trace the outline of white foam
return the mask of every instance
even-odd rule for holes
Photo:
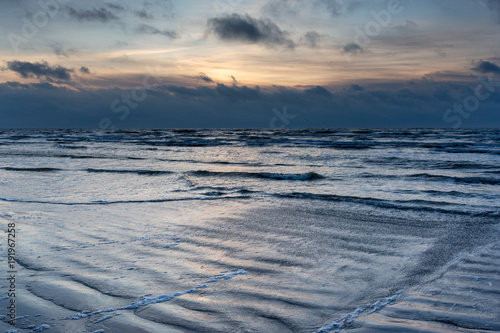
[[[94,323],[99,323],[112,318],[116,316],[121,315],[121,313],[116,313],[118,314],[108,315],[103,317],[95,321]]]
[[[155,297],[146,297],[152,294],[149,294],[141,297],[141,300],[133,303],[127,306],[116,309],[99,310],[92,312],[87,311],[83,311],[65,319],[76,320],[88,317],[94,315],[104,313],[114,312],[118,310],[132,310],[149,305],[159,303],[167,302],[176,297],[196,292],[198,290],[207,288],[207,285],[198,285],[197,287],[181,292],[166,294]],[[221,279],[227,280],[232,278],[238,275],[243,275],[248,273],[242,269],[233,269],[231,273],[225,274],[220,274],[213,277],[206,282],[211,283],[216,282]]]
[[[221,279],[230,279],[238,275],[244,275],[248,273],[245,270],[241,269],[235,271],[234,272],[234,269],[232,273],[225,274],[221,274],[214,277],[205,282],[208,283],[212,283],[216,282]]]
[[[102,310],[98,310],[93,312],[87,311],[83,311],[74,315],[70,317],[64,318],[65,319],[73,320],[77,320],[91,316],[103,313],[107,313],[116,311],[116,309],[108,308],[109,309]]]
[[[119,310],[131,310],[135,309],[152,304],[161,303],[169,301],[174,298],[177,297],[187,294],[196,292],[199,288],[195,288],[181,292],[174,293],[161,295],[153,298],[144,297],[141,301],[135,302],[125,307],[119,308]]]
[[[358,318],[360,313],[364,312],[367,309],[363,308],[359,308],[354,311],[354,312],[347,314],[342,315],[341,319],[338,321],[334,321],[327,324],[318,330],[318,333],[325,333],[329,332],[334,329],[342,329],[344,328],[346,323],[348,324],[352,322],[354,319]]]
[[[33,329],[31,332],[39,332],[50,329],[50,326],[46,324],[44,324],[38,327]]]
[[[353,323],[354,319],[358,318],[360,314],[366,311],[366,308],[360,308],[351,313],[345,314],[339,319],[326,324],[317,331],[317,333],[328,333],[334,329],[338,329],[334,332],[338,333],[348,324]],[[375,302],[367,305],[369,307],[373,307],[372,311],[369,312],[370,314],[378,311],[382,309],[391,303],[397,300],[398,296],[404,292],[402,290],[397,292],[394,296],[382,299]]]
[[[399,295],[403,293],[402,289],[393,296],[388,298],[384,298],[383,300],[380,300],[372,304],[371,306],[373,306],[373,310],[369,313],[373,313],[382,309],[388,305],[389,304],[395,301]]]

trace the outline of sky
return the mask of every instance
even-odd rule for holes
[[[0,128],[294,128],[298,127],[339,128],[441,127],[445,128],[500,127],[500,0],[168,0],[86,0],[0,0]]]

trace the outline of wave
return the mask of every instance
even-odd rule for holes
[[[146,158],[137,157],[129,156],[122,156],[100,155],[84,155],[62,154],[55,154],[51,152],[32,152],[29,151],[25,152],[1,152],[0,157],[12,156],[31,157],[56,158],[84,159],[109,159],[132,160],[145,160]]]
[[[219,172],[199,170],[187,173],[194,176],[207,177],[233,177],[254,178],[261,179],[284,180],[311,181],[326,178],[318,173],[312,172],[300,174],[292,174],[270,173],[264,173],[242,172]]]
[[[405,177],[411,178],[422,179],[426,179],[436,181],[449,181],[458,183],[463,184],[477,184],[492,185],[496,185],[500,184],[500,179],[493,178],[477,177],[453,177],[449,176],[435,175],[424,173],[420,174],[416,174],[407,176]]]
[[[375,148],[376,145],[372,144],[368,144],[365,142],[328,142],[321,145],[320,146],[337,149],[340,150],[363,150]]]
[[[30,168],[26,168],[8,167],[4,167],[0,169],[9,171],[28,172],[52,172],[61,171],[61,169],[55,168],[42,167]]]
[[[373,158],[364,158],[362,162],[375,165],[381,165],[390,167],[393,166],[402,167],[410,169],[421,168],[429,169],[430,168],[434,169],[455,170],[478,170],[497,169],[496,165],[476,163],[477,162],[463,161],[458,162],[456,161],[436,161],[421,159],[411,159],[393,156],[389,157]]]
[[[459,169],[482,170],[496,168],[496,166],[471,162],[440,162],[432,164],[433,167],[441,169],[449,169],[454,170]],[[430,163],[427,161],[422,161],[422,163]]]
[[[484,194],[470,193],[463,192],[457,191],[449,191],[427,190],[397,190],[396,193],[407,194],[412,194],[419,195],[422,193],[437,197],[445,196],[456,197],[460,197],[464,198],[466,197],[470,198],[479,197],[490,198],[490,196]]]
[[[495,178],[477,177],[456,177],[440,175],[434,175],[426,173],[415,174],[398,176],[399,175],[381,175],[366,173],[360,175],[361,178],[369,178],[392,179],[405,179],[424,180],[444,182],[452,182],[469,185],[470,184],[496,185],[500,184],[500,179]]]
[[[55,147],[59,149],[77,150],[84,150],[89,148],[86,146],[74,146],[66,144],[61,144]]]
[[[172,174],[175,172],[169,171],[147,170],[131,170],[109,169],[94,169],[90,168],[85,170],[90,173],[108,173],[129,174],[134,174],[152,176],[156,176],[168,174]]]
[[[231,196],[199,197],[173,198],[156,199],[142,200],[122,200],[108,201],[100,200],[88,202],[61,202],[53,201],[31,200],[16,199],[4,198],[0,198],[0,201],[9,202],[25,203],[44,204],[52,205],[71,206],[82,206],[103,205],[126,204],[156,203],[172,202],[181,201],[199,201],[222,200],[228,200],[247,199],[251,197],[244,195],[239,195],[237,196]]]
[[[212,161],[195,160],[189,159],[172,159],[161,158],[157,159],[160,161],[169,162],[190,163],[191,164],[205,164],[226,165],[240,165],[249,166],[262,167],[267,165],[257,162],[245,162],[223,161],[224,160],[216,161],[218,160]]]
[[[445,206],[452,205],[451,203],[422,200],[399,200],[391,201],[382,199],[335,195],[331,194],[317,194],[301,192],[294,192],[290,193],[276,193],[272,195],[281,198],[317,200],[354,203],[383,208],[402,210],[421,211],[457,215],[492,217],[500,217],[500,212],[491,210],[478,213],[467,211],[449,209],[434,207],[437,206]],[[428,206],[424,206],[425,203]]]
[[[231,145],[231,143],[224,140],[219,139],[203,139],[181,138],[183,139],[164,141],[154,141],[148,140],[132,141],[130,142],[139,145],[165,147],[209,147],[214,146],[212,147]]]
[[[439,152],[444,152],[452,154],[483,154],[500,155],[500,151],[498,150],[475,149],[451,149],[447,148],[445,149],[438,149]]]
[[[31,152],[27,151],[29,152],[18,152],[4,153],[0,153],[0,156],[11,156],[34,157],[61,158],[84,159],[109,159],[116,158],[111,156],[88,155],[82,155],[60,154],[54,154],[50,152]]]

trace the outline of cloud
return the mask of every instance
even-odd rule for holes
[[[36,63],[24,62],[15,60],[13,61],[7,62],[8,69],[19,74],[22,78],[31,78],[44,79],[51,82],[56,81],[70,81],[71,77],[72,69],[65,68],[61,66],[51,66],[46,62]]]
[[[204,73],[199,73],[199,75],[195,77],[197,78],[204,81],[208,83],[213,83],[214,81]]]
[[[319,0],[319,4],[326,5],[327,9],[331,14],[333,17],[344,15],[353,11],[357,8],[361,6],[361,1],[357,0],[343,1],[345,0]]]
[[[433,51],[441,57],[445,58],[447,57],[447,53],[441,48],[439,47],[437,48]]]
[[[487,5],[496,16],[498,23],[500,23],[500,1],[498,0],[487,0]]]
[[[10,82],[7,82],[3,83],[4,86],[9,88],[16,89],[26,89],[30,88],[30,85],[26,84],[21,84],[23,83],[8,81]]]
[[[154,8],[163,12],[167,14],[168,15],[172,15],[172,14],[174,10],[174,5],[172,1],[170,0],[148,0],[144,1],[144,7],[147,8]]]
[[[116,3],[107,3],[106,6],[111,9],[115,11],[121,11],[125,10],[125,7],[122,6]]]
[[[173,19],[175,15],[173,2],[169,0],[154,0],[152,1],[143,1],[143,8],[134,11],[134,15],[142,19],[148,20],[152,20],[157,16],[161,16],[165,18]]]
[[[58,56],[62,56],[67,58],[71,55],[75,54],[78,52],[77,49],[73,48],[68,49],[64,49],[62,45],[58,44],[54,44],[49,47],[52,49],[53,53],[57,55]]]
[[[353,43],[348,43],[343,47],[342,52],[345,54],[355,54],[363,53],[364,51],[364,50],[359,44]]]
[[[258,86],[253,88],[245,86],[240,87],[240,86],[233,85],[232,87],[222,84],[218,83],[214,91],[219,95],[232,101],[244,100],[255,100],[261,98],[262,96],[260,88]]]
[[[46,83],[28,84],[14,82],[0,83],[0,127],[56,127],[60,128],[77,127],[98,127],[103,118],[109,118],[117,128],[129,127],[140,128],[174,127],[255,128],[269,127],[274,116],[272,109],[286,104],[289,112],[298,116],[290,126],[299,127],[416,127],[449,127],[454,124],[443,121],[443,112],[470,95],[474,95],[474,87],[468,82],[433,82],[429,80],[413,80],[413,82],[402,81],[380,82],[372,84],[365,83],[362,91],[358,88],[340,87],[333,94],[324,87],[319,86],[302,89],[286,87],[265,88],[220,84],[212,86],[187,87],[180,85],[161,86],[147,90],[147,97],[138,103],[136,108],[128,108],[132,116],[122,121],[111,108],[111,103],[118,99],[120,108],[128,105],[122,101],[123,96],[132,96],[131,91],[118,88],[100,89],[70,89]],[[471,115],[463,126],[474,127],[500,127],[500,116],[497,111],[500,106],[500,93],[496,90],[487,101],[481,102],[481,110]],[[175,111],[182,109],[182,113]]]
[[[214,96],[215,92],[210,88],[206,87],[202,87],[192,88],[182,86],[170,85],[162,88],[174,94],[196,97],[201,97]]]
[[[154,18],[153,14],[149,12],[144,9],[140,9],[142,10],[138,10],[134,11],[134,14],[138,17],[144,19],[152,19]]]
[[[301,39],[301,43],[302,43],[306,46],[312,48],[318,48],[321,40],[321,36],[318,32],[314,31],[308,31]]]
[[[120,48],[128,46],[130,44],[126,41],[117,41],[111,46]]]
[[[403,24],[396,25],[391,29],[404,33],[411,33],[416,31],[419,29],[419,25],[413,21],[411,20],[405,20],[407,21]]]
[[[234,13],[234,14],[216,18],[212,18],[207,21],[208,28],[208,32],[215,34],[220,40],[238,41],[256,44],[261,44],[268,47],[283,46],[289,48],[294,48],[294,42],[287,38],[287,33],[283,31],[274,23],[268,19],[254,19],[247,14],[241,15]]]
[[[288,16],[296,16],[300,10],[300,6],[306,2],[303,0],[269,0],[266,4],[262,6],[261,10],[266,16],[270,15],[272,16],[279,17],[283,15]]]
[[[79,69],[80,73],[86,74],[90,74],[90,70],[86,67],[83,67],[83,66]]]
[[[88,9],[75,9],[71,7],[67,7],[66,10],[70,17],[76,19],[80,22],[85,22],[83,21],[91,22],[98,21],[104,23],[114,20],[120,19],[112,12],[104,7]]]
[[[136,32],[144,34],[155,35],[160,35],[171,38],[175,38],[177,37],[177,33],[175,31],[171,30],[160,30],[150,25],[144,24],[142,24],[137,27]]]
[[[357,84],[353,84],[349,89],[349,91],[353,92],[364,91],[365,89]]]
[[[331,92],[324,88],[320,86],[316,86],[316,87],[304,90],[304,93],[312,95],[316,95],[320,96],[329,97],[333,96]]]
[[[479,60],[478,62],[473,62],[474,67],[471,68],[473,71],[484,74],[492,73],[495,74],[500,74],[500,66],[488,61]]]

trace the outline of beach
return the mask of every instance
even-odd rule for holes
[[[434,144],[422,143],[423,134],[405,135],[389,144],[386,133],[355,133],[347,131],[335,133],[293,132],[280,133],[280,143],[259,131],[250,133],[262,143],[250,146],[237,131],[161,133],[156,140],[129,138],[139,134],[112,133],[99,136],[91,132],[23,133],[24,138],[13,140],[13,132],[2,132],[0,221],[6,234],[0,248],[6,254],[8,224],[16,225],[16,327],[9,325],[7,317],[2,317],[0,331],[35,332],[356,332],[500,332],[500,260],[500,224],[497,207],[498,133],[461,132],[448,134],[467,142],[482,142],[483,146],[464,145],[460,153],[438,140],[445,133],[429,130]],[[7,315],[9,281],[2,278],[0,304]],[[8,272],[8,258],[2,255],[0,265]],[[369,143],[358,138],[372,135]]]

